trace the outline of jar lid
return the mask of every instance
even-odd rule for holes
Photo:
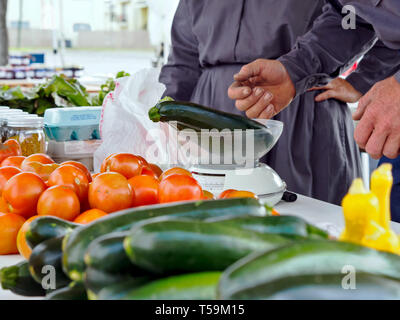
[[[6,114],[0,114],[0,119],[5,120],[9,120],[15,118],[22,118],[20,117],[29,118],[35,118],[39,117],[36,115],[25,113],[8,113]]]
[[[7,126],[10,127],[17,127],[36,128],[43,128],[44,124],[44,119],[36,116],[37,117],[32,116],[28,116],[26,117],[15,117],[8,119]]]
[[[23,113],[27,114],[27,112],[22,111],[24,110],[18,109],[3,109],[1,110],[0,111],[0,116],[4,114],[12,113],[15,114],[19,114]]]
[[[0,113],[0,122],[6,122],[10,119],[12,118],[26,116],[31,116],[28,113],[24,112],[17,113],[11,112],[9,113]]]

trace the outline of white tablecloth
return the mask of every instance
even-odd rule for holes
[[[276,206],[276,210],[282,215],[293,215],[301,217],[308,221],[308,222],[327,230],[334,235],[338,235],[344,226],[344,221],[341,207],[330,204],[302,196],[299,196],[296,202],[292,203],[281,202]],[[16,264],[23,259],[19,256],[0,256],[0,268]],[[5,300],[26,299],[26,298],[17,296],[7,291],[2,290],[0,286],[0,300]],[[392,223],[393,230],[400,235],[400,223]]]

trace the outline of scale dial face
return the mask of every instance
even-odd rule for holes
[[[225,182],[225,175],[223,174],[209,174],[199,173],[195,171],[192,172],[194,178],[199,182],[203,189],[208,191],[212,193],[214,196],[218,197],[225,189],[224,190]]]

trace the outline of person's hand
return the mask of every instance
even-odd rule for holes
[[[231,99],[236,100],[235,104],[238,109],[246,112],[247,117],[252,118],[270,119],[287,106],[288,106],[295,96],[296,92],[294,85],[285,67],[281,62],[274,60],[259,59],[243,67],[239,73],[234,76],[235,81],[228,90],[228,95]]]
[[[321,102],[330,99],[336,99],[346,103],[354,103],[358,101],[362,97],[362,93],[357,90],[347,81],[341,78],[334,79],[328,84],[324,86],[314,87],[308,90],[309,91],[326,90],[314,98],[316,102]]]
[[[360,121],[355,131],[355,139],[359,146],[364,149],[375,159],[379,159],[384,155],[389,158],[394,159],[399,155],[400,143],[400,83],[393,77],[392,77],[377,83],[365,96],[360,99],[358,108],[352,119]]]

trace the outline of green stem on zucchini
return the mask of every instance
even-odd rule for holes
[[[151,108],[149,112],[149,116],[150,120],[152,120],[154,122],[160,122],[160,118],[161,118],[159,111],[160,110],[156,107],[152,107],[154,108]]]
[[[1,269],[0,272],[0,279],[1,285],[4,290],[8,290],[16,286],[16,284],[19,274],[19,268],[16,266],[12,266],[10,267],[6,267]]]

